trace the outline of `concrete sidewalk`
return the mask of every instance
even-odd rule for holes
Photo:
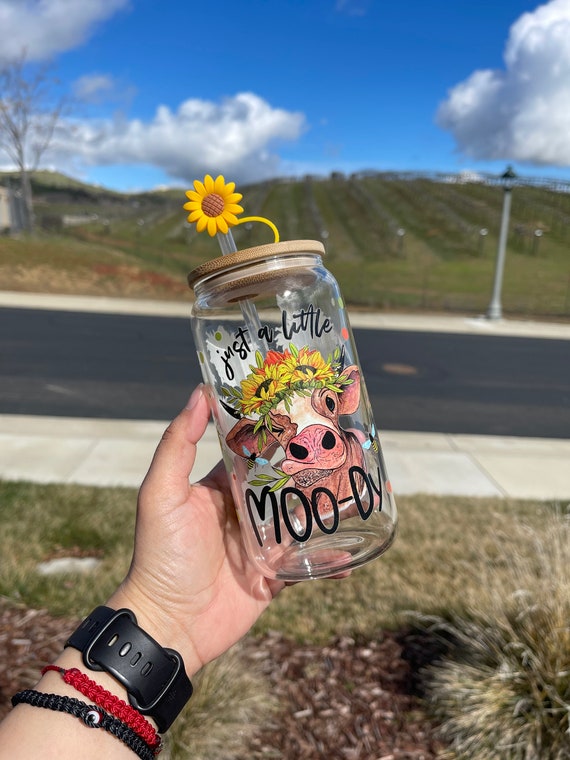
[[[443,495],[570,500],[570,440],[562,440],[384,431],[381,438],[389,475],[396,494],[426,493]],[[149,465],[155,448],[166,426],[166,421],[107,420],[0,415],[0,478],[29,480],[42,483],[57,482],[104,486],[117,485],[138,488]],[[393,330],[447,332],[564,340],[570,340],[570,324],[515,320],[492,320],[459,316],[370,313],[351,311],[352,327]],[[137,301],[129,299],[0,292],[0,307],[49,309],[189,318],[190,302]],[[193,480],[200,479],[221,456],[215,429],[210,425],[200,445]]]
[[[385,431],[381,436],[388,471],[396,495],[422,493],[441,495],[570,500],[570,440],[539,439]],[[0,479],[27,480],[42,483],[58,482],[100,486],[116,486],[139,487],[167,422],[151,422],[0,415]],[[192,480],[199,480],[221,457],[214,427],[210,424],[200,445]]]
[[[361,311],[350,309],[350,320],[352,327],[374,329],[472,334],[570,340],[570,323],[507,319],[489,320],[482,316],[469,317],[444,314],[408,314]],[[104,297],[42,294],[7,291],[0,291],[0,307],[72,311],[146,316],[190,318],[191,306],[190,294],[187,301],[162,301]]]

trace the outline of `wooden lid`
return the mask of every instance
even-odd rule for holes
[[[228,269],[274,256],[292,255],[302,253],[316,253],[323,256],[325,252],[324,246],[321,242],[312,240],[296,240],[262,245],[221,256],[208,261],[191,271],[188,277],[188,283],[192,288],[198,280],[204,277],[220,273]]]

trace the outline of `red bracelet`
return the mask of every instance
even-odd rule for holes
[[[42,675],[49,671],[59,672],[66,683],[90,699],[96,704],[124,722],[151,747],[155,755],[162,750],[162,739],[150,723],[137,711],[130,705],[105,689],[76,668],[64,669],[54,665],[48,665],[42,669]]]

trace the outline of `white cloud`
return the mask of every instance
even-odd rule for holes
[[[297,140],[306,125],[303,114],[275,108],[254,93],[240,93],[219,103],[194,99],[185,100],[175,112],[163,105],[158,107],[152,120],[147,122],[117,118],[112,120],[63,122],[45,156],[45,163],[63,167],[73,165],[75,171],[83,171],[87,166],[150,165],[159,168],[171,177],[189,182],[205,173],[223,173],[240,182],[255,181],[279,174],[280,159],[272,150],[276,142]]]
[[[570,166],[570,0],[552,0],[534,11],[524,14],[512,25],[504,54],[505,70],[478,70],[451,90],[447,99],[438,109],[437,121],[440,126],[452,133],[460,150],[475,159],[501,159],[543,165]]]
[[[115,82],[111,76],[100,74],[84,75],[74,82],[73,89],[74,97],[80,101],[91,102],[97,102],[102,98],[106,98],[115,89]]]
[[[44,60],[62,52],[78,46],[86,40],[96,25],[104,21],[129,4],[129,0],[0,0],[0,28],[2,35],[0,59],[9,60],[19,57],[24,50],[29,60]]]

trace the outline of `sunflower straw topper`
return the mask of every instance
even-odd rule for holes
[[[190,200],[184,205],[184,209],[189,211],[188,221],[196,224],[196,230],[200,232],[207,230],[209,235],[213,237],[218,232],[227,234],[230,226],[235,225],[238,221],[236,214],[242,214],[243,208],[237,203],[242,199],[242,195],[234,192],[236,183],[231,182],[226,184],[223,176],[219,175],[214,181],[210,175],[206,175],[203,182],[195,180],[194,185],[195,191],[190,190],[185,193]]]
[[[243,208],[239,203],[243,196],[235,191],[235,182],[226,183],[222,174],[214,180],[211,175],[206,175],[203,181],[194,180],[194,190],[185,191],[189,201],[182,207],[189,212],[188,223],[195,223],[197,232],[207,231],[211,238],[218,234],[218,240],[223,253],[229,253],[237,250],[229,227],[248,222],[257,221],[267,224],[273,231],[276,244],[279,240],[279,234],[275,225],[269,220],[263,217],[251,216],[238,219],[237,215],[243,213]]]

